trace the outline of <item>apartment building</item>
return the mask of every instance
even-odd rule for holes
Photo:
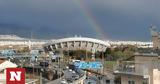
[[[160,84],[160,58],[158,54],[150,53],[135,53],[135,55],[128,59],[126,59],[130,61],[123,61],[119,62],[117,66],[115,68],[115,72],[114,70],[115,75],[116,75],[120,76],[121,80],[121,84]]]

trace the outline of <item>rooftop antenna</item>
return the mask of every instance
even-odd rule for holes
[[[32,41],[31,43],[33,36],[33,32],[31,31],[30,35],[29,44],[29,49],[31,50],[32,45]]]

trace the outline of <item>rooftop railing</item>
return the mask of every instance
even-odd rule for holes
[[[118,64],[114,67],[114,73],[125,74],[138,75],[142,76],[148,74],[148,66],[145,65],[147,64],[135,63],[130,61],[126,61],[128,62],[125,62]]]

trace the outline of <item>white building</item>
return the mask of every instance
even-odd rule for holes
[[[41,46],[46,43],[48,42],[48,40],[44,40],[30,39],[22,38],[15,35],[0,35],[0,46],[18,46],[16,45],[21,46],[27,46],[31,47],[32,46]]]
[[[118,46],[122,46],[129,45],[135,46],[139,48],[152,48],[153,47],[153,43],[151,42],[135,41],[108,41],[108,43],[112,46],[116,46],[114,47]]]

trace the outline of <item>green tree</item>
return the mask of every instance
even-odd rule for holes
[[[113,58],[113,60],[124,59],[125,59],[133,55],[135,51],[137,51],[138,48],[134,46],[130,45],[126,45],[128,46],[120,46],[113,49],[107,48],[105,52],[105,57],[109,56],[107,57],[112,56]]]

